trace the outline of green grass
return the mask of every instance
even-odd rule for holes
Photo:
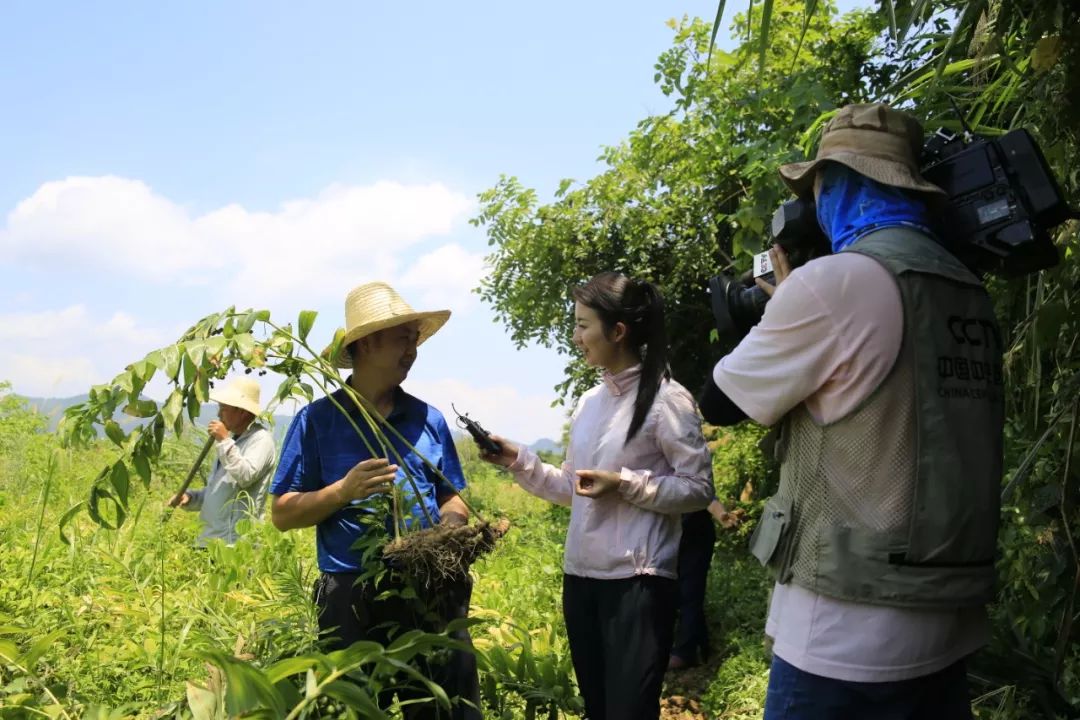
[[[214,683],[221,675],[206,662],[213,652],[236,658],[260,672],[280,659],[313,653],[316,624],[310,593],[316,574],[313,530],[280,533],[267,523],[254,524],[236,547],[193,548],[199,529],[197,514],[162,508],[197,452],[198,440],[172,441],[155,470],[150,492],[133,489],[128,521],[117,531],[99,528],[82,512],[66,528],[67,544],[58,531],[63,513],[85,497],[95,474],[114,457],[108,443],[77,451],[59,449],[55,437],[41,431],[40,423],[9,404],[0,409],[0,718],[191,717],[189,689]],[[483,695],[488,718],[568,717],[580,712],[561,612],[562,555],[568,511],[528,495],[505,472],[478,461],[469,447],[463,449],[470,501],[486,519],[509,518],[513,526],[494,552],[474,565],[473,636],[481,655]],[[709,603],[715,649],[729,658],[709,684],[703,701],[710,710],[761,699],[763,656],[750,640],[759,638],[765,607],[761,572],[748,562],[738,539],[723,540],[714,566]],[[321,717],[339,712],[326,704],[313,704],[301,716]]]

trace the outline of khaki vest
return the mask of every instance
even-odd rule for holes
[[[838,421],[819,426],[801,404],[785,418],[777,448],[782,474],[777,494],[768,500],[751,542],[751,552],[774,570],[780,583],[793,582],[817,593],[844,600],[901,607],[941,608],[983,604],[992,598],[1003,446],[1002,342],[989,296],[978,279],[934,241],[911,229],[891,228],[870,234],[848,250],[874,258],[893,274],[903,302],[904,333],[898,357],[888,376],[863,404]]]

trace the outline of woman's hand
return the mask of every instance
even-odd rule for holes
[[[493,464],[503,467],[508,467],[514,463],[518,457],[519,449],[517,445],[499,436],[493,434],[489,437],[500,446],[500,452],[496,453],[489,453],[481,451],[480,455],[481,459]]]
[[[770,284],[761,278],[756,278],[755,283],[770,297],[772,297],[776,289],[786,278],[792,271],[786,251],[780,245],[773,245],[768,251],[774,274],[776,283],[775,285]]]
[[[621,477],[619,473],[600,470],[576,470],[575,492],[583,497],[597,498],[607,494],[618,488],[621,483]]]

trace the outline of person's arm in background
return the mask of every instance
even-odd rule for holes
[[[250,489],[267,471],[274,459],[275,451],[273,439],[269,432],[259,432],[246,441],[242,450],[232,437],[226,436],[222,439],[217,439],[215,444],[218,452],[219,461],[230,479],[241,489]]]

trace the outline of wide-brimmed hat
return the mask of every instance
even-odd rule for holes
[[[246,410],[256,416],[261,415],[260,398],[260,386],[256,381],[248,378],[238,378],[220,390],[210,390],[209,399],[220,404],[231,406]]]
[[[383,282],[371,282],[359,286],[350,291],[345,302],[345,331],[338,354],[333,360],[337,368],[352,368],[352,360],[347,349],[350,344],[375,332],[406,323],[417,322],[419,334],[417,345],[421,344],[441,328],[451,315],[449,310],[417,312],[390,286]]]
[[[814,160],[783,165],[778,169],[782,179],[797,196],[806,198],[812,195],[815,172],[827,161],[837,162],[880,183],[913,191],[944,195],[943,189],[924,179],[919,171],[918,161],[923,143],[923,131],[919,122],[912,116],[881,103],[849,105],[841,108],[825,126]]]

